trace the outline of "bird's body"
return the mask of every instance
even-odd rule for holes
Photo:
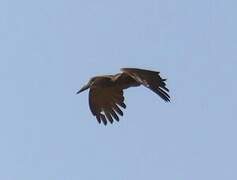
[[[123,68],[121,73],[113,75],[98,76],[91,78],[87,85],[86,85],[80,90],[76,93],[79,93],[89,88],[90,88],[89,95],[89,105],[92,113],[97,119],[99,123],[103,122],[106,126],[107,121],[113,123],[113,119],[119,121],[119,118],[117,114],[123,116],[123,113],[120,107],[126,108],[124,101],[123,90],[130,87],[134,87],[142,85],[150,89],[161,97],[166,102],[170,101],[170,97],[168,94],[169,90],[165,87],[166,85],[165,83],[166,79],[162,79],[159,75],[159,72],[133,68]]]

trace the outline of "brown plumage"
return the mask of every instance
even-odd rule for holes
[[[154,92],[162,98],[166,102],[170,102],[170,97],[168,93],[170,91],[166,87],[166,82],[165,84],[166,79],[162,79],[159,74],[159,72],[141,69],[133,68],[122,68],[121,71],[123,72],[114,75],[98,76],[91,78],[89,82],[77,92],[77,94],[89,88],[90,88],[89,95],[89,103],[90,109],[92,113],[96,118],[99,123],[103,122],[105,126],[109,120],[110,123],[113,123],[114,119],[119,122],[118,114],[123,116],[123,112],[120,108],[126,108],[124,101],[123,90],[130,87],[134,87],[142,85],[148,88]]]

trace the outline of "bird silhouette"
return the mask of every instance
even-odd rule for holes
[[[99,123],[103,122],[104,125],[106,125],[108,121],[112,124],[114,120],[119,121],[119,117],[117,114],[123,116],[123,112],[120,108],[126,108],[124,101],[123,90],[132,87],[136,87],[142,85],[148,88],[154,92],[162,98],[166,102],[170,102],[169,90],[166,86],[165,79],[161,78],[158,71],[152,71],[143,69],[131,68],[121,68],[122,72],[114,75],[110,75],[98,76],[91,78],[87,84],[80,89],[77,93],[78,94],[90,88],[89,93],[89,103],[90,109],[92,113],[96,118]]]

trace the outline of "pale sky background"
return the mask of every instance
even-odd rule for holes
[[[117,1],[105,0],[42,0],[38,1],[26,0],[1,0],[0,5],[0,100],[0,180],[7,180],[159,180],[237,180],[237,85],[236,81],[237,55],[237,0],[121,0]],[[171,103],[164,103],[157,95],[142,87],[128,89],[125,93],[127,108],[120,122],[106,127],[98,123],[89,110],[88,101],[88,92],[75,96],[76,91],[94,75],[118,73],[121,67],[135,67],[157,70],[161,72],[162,77],[168,78],[167,84],[171,92]]]

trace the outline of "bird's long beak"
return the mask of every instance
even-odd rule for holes
[[[76,94],[78,94],[88,89],[89,88],[89,84],[87,84],[83,86]]]

